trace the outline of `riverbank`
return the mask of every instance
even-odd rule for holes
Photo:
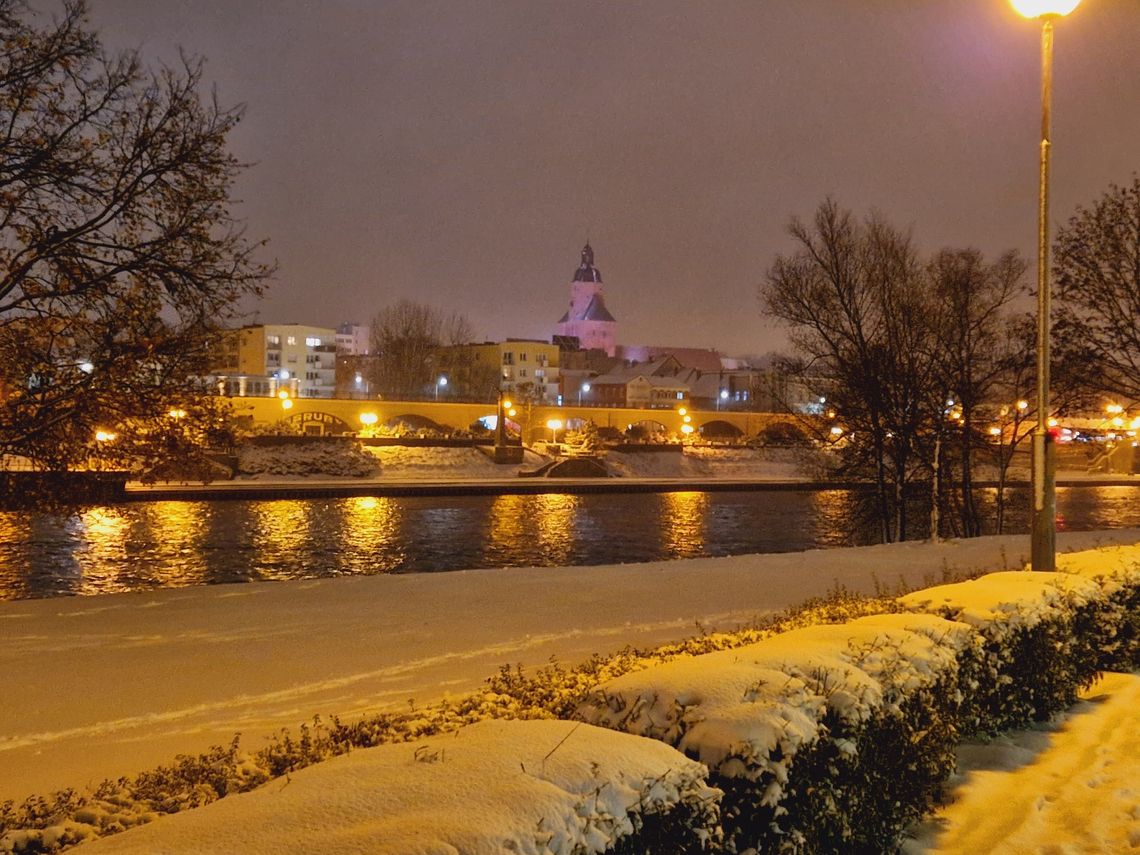
[[[78,598],[0,602],[0,621],[6,640],[0,648],[0,684],[15,702],[0,707],[0,800],[90,784],[167,763],[176,753],[199,753],[242,732],[243,744],[256,748],[282,727],[295,728],[317,714],[350,720],[362,714],[423,704],[472,691],[504,663],[541,666],[553,658],[570,665],[626,645],[649,646],[669,642],[709,629],[729,629],[841,588],[866,595],[903,586],[912,588],[982,571],[1018,568],[1028,559],[1026,536],[1003,536],[935,544],[911,542],[873,547],[589,567],[522,568],[211,586]],[[1065,551],[1140,541],[1139,530],[1060,533],[1059,548]]]

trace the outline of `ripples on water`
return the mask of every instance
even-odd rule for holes
[[[874,532],[857,524],[859,496],[849,490],[810,492],[680,492],[653,494],[544,495],[440,498],[359,497],[340,499],[138,503],[92,509],[70,518],[20,512],[0,513],[0,599],[91,594],[215,583],[505,566],[551,566],[612,563],[794,550],[875,542]],[[1089,529],[1140,525],[1139,495],[1134,487],[1060,488],[1057,501],[1064,528]],[[1013,493],[1008,531],[1024,531],[1026,497],[1023,491]],[[921,529],[924,517],[920,509],[911,517]]]

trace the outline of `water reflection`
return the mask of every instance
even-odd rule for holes
[[[565,563],[572,560],[577,522],[581,513],[581,497],[573,495],[543,494],[533,496],[511,495],[493,497],[485,530],[487,543],[484,555],[490,564],[503,564],[532,563],[518,558],[532,555],[536,552],[551,556],[550,564]]]
[[[877,542],[876,526],[859,527],[870,493],[844,490],[821,491],[507,496],[436,498],[362,498],[298,500],[137,503],[91,510],[73,517],[0,511],[0,599],[100,593],[208,583],[396,572],[417,572],[500,566],[603,564],[696,556],[788,551]],[[1136,487],[1060,487],[1057,508],[1070,530],[1140,526],[1140,491]],[[1029,492],[1021,487],[1008,492],[1007,532],[1026,531]],[[918,495],[910,509],[911,538],[926,537],[930,509]],[[991,520],[996,491],[978,491]]]
[[[660,494],[659,499],[661,506],[661,542],[666,558],[683,558],[704,555],[705,533],[705,518],[709,504],[709,494],[698,492],[678,492]]]
[[[355,497],[344,500],[341,504],[343,519],[337,553],[342,557],[341,572],[362,573],[387,572],[398,568],[406,558],[406,551],[400,538],[402,515],[400,507],[394,499],[381,497]]]

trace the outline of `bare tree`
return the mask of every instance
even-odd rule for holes
[[[376,356],[373,380],[381,395],[398,400],[415,400],[425,397],[434,390],[440,372],[462,367],[459,355],[454,366],[442,357],[441,349],[471,342],[472,328],[466,317],[456,313],[446,313],[432,306],[403,299],[381,310],[372,320],[370,329],[371,349]]]
[[[850,474],[870,474],[875,485],[876,511],[882,541],[906,539],[907,531],[905,488],[915,475],[919,430],[928,420],[926,407],[932,369],[930,313],[921,284],[921,269],[909,238],[876,217],[862,224],[830,199],[819,207],[810,226],[794,218],[788,229],[798,248],[792,255],[776,257],[759,292],[766,311],[790,325],[790,339],[800,356],[803,381],[820,392],[844,424],[851,440],[844,445],[843,459]]]
[[[987,265],[979,251],[943,249],[928,263],[926,287],[930,290],[935,347],[935,382],[932,389],[934,396],[927,409],[936,416],[929,433],[940,453],[932,456],[931,468],[941,488],[936,501],[946,504],[956,520],[955,534],[974,537],[982,533],[982,518],[974,488],[974,464],[977,450],[987,447],[989,423],[983,418],[985,409],[1012,367],[1007,332],[1012,322],[1007,308],[1021,290],[1026,264],[1014,251]]]
[[[1067,362],[1082,364],[1086,378],[1097,378],[1098,391],[1110,391],[1135,399],[1140,398],[1140,178],[1135,176],[1128,186],[1113,185],[1090,207],[1079,206],[1071,219],[1059,232],[1055,246],[1055,267],[1061,320],[1056,331]]]
[[[20,0],[0,1],[0,347],[0,454],[19,455],[47,468],[64,469],[84,462],[94,451],[98,427],[130,439],[137,463],[169,456],[175,439],[187,431],[171,429],[170,412],[196,413],[188,397],[207,370],[216,330],[234,316],[239,298],[259,292],[269,271],[254,261],[256,246],[246,241],[230,213],[230,189],[242,166],[226,151],[226,139],[241,113],[199,98],[202,62],[184,57],[179,65],[149,73],[134,51],[108,56],[87,24],[84,0],[65,0],[60,16],[45,24]]]

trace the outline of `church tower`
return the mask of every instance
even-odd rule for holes
[[[600,271],[595,267],[593,251],[588,241],[581,252],[581,262],[573,277],[569,310],[563,316],[557,326],[557,335],[577,336],[583,349],[601,349],[609,356],[614,356],[616,351],[616,332],[617,322],[606,308],[602,291],[602,279]]]

